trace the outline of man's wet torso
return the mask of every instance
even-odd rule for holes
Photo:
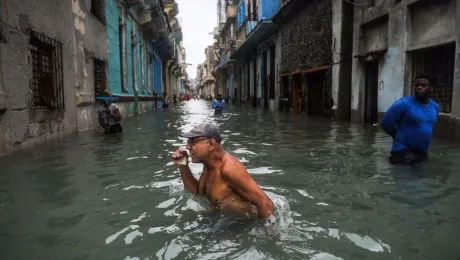
[[[202,187],[207,197],[211,204],[211,207],[224,213],[233,215],[246,216],[252,218],[258,218],[258,212],[257,207],[243,198],[228,186],[227,182],[223,180],[221,174],[221,170],[219,169],[208,170],[205,165],[203,172],[207,172],[205,178],[200,178],[200,187]]]

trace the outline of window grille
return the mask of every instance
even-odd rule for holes
[[[37,32],[31,30],[29,44],[32,60],[32,80],[31,84],[32,96],[32,100],[36,109],[50,109],[65,108],[64,98],[63,75],[62,43],[57,41]]]
[[[430,98],[438,103],[440,112],[449,113],[451,112],[453,87],[455,58],[455,43],[442,46],[413,52],[412,69],[412,83],[414,83],[416,76],[422,74],[427,75],[432,78],[430,83],[434,86],[434,90]],[[413,84],[410,88],[413,94]]]
[[[106,64],[103,60],[94,59],[94,78],[95,96],[99,96],[104,94],[104,90],[107,88],[106,71]]]
[[[105,24],[106,20],[105,15],[105,0],[91,0],[91,13],[100,21]]]

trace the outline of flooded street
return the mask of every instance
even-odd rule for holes
[[[213,116],[209,103],[201,100],[182,103],[165,111],[161,110],[126,119],[122,122],[125,130],[122,136],[106,136],[93,132],[86,132],[5,156],[0,158],[0,248],[2,260],[30,259],[297,259],[457,259],[460,255],[460,193],[460,144],[435,140],[431,146],[429,162],[418,166],[392,166],[388,162],[391,139],[375,129],[286,114],[271,113],[267,111],[230,106],[224,114]],[[169,158],[169,153],[186,143],[178,134],[203,121],[214,122],[219,126],[224,139],[224,149],[240,159],[253,177],[275,203],[276,216],[274,220],[257,222],[223,216],[211,210],[205,197],[196,197],[183,189],[179,172]],[[190,167],[197,178],[201,172],[202,165],[194,164]]]

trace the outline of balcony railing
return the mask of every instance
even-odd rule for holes
[[[238,31],[243,26],[246,20],[246,2],[243,0],[238,7],[237,13],[237,17],[236,28]]]
[[[253,1],[250,1],[248,5],[248,15],[246,16],[241,17],[240,14],[241,10],[245,10],[245,5],[244,8],[240,8],[244,5],[240,5],[238,12],[237,25],[237,34],[240,35],[241,31],[241,30],[245,29],[245,34],[247,35],[252,32],[252,31],[256,26],[258,22],[258,6],[250,3]],[[242,3],[244,4],[244,0]]]

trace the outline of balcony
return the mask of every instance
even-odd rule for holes
[[[277,30],[277,26],[272,21],[273,15],[277,13],[280,7],[280,3],[278,1],[266,0],[260,0],[261,6],[256,5],[257,1],[250,1],[247,7],[248,9],[248,16],[242,16],[245,12],[245,5],[240,5],[238,9],[237,24],[237,41],[235,51],[232,52],[231,59],[237,60],[245,57],[257,48],[257,45],[271,35]]]
[[[218,40],[220,36],[219,27],[215,27],[212,34],[213,34],[213,38],[217,40]]]
[[[247,20],[239,30],[237,35],[238,35],[235,51],[232,52],[231,59],[237,60],[245,57],[257,48],[257,45],[271,35],[277,30],[277,26],[270,20],[253,21]]]
[[[226,9],[226,23],[231,23],[236,20],[237,14],[237,5],[235,4],[231,4],[233,5],[228,5]]]
[[[125,5],[128,7],[128,8],[138,4],[145,5],[145,1],[143,0],[124,0]]]
[[[161,0],[145,0],[146,5],[141,9],[139,11],[138,16],[138,20],[144,35],[146,37],[155,42],[159,37],[159,32],[167,28],[168,26],[159,2]]]

